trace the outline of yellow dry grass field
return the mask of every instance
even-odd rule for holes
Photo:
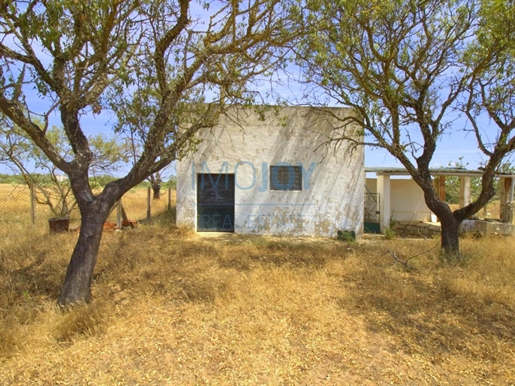
[[[31,206],[29,189],[26,185],[8,184],[0,184],[0,219],[1,223],[30,223],[32,218],[31,215]]]
[[[7,184],[0,184],[0,224],[7,226],[24,226],[32,222],[32,216],[29,187],[25,185]],[[147,202],[148,193],[146,187],[136,187],[125,194],[122,199],[122,203],[127,215],[130,220],[144,222],[147,218],[148,207]],[[153,220],[158,221],[163,218],[163,214],[168,212],[168,191],[165,189],[161,189],[161,200],[150,200],[150,215]],[[48,227],[47,220],[54,216],[46,205],[36,204],[36,223],[38,227]],[[80,215],[76,207],[70,215],[71,223],[71,228],[76,228],[80,222]],[[107,221],[116,222],[116,208],[113,209]],[[175,192],[172,190],[171,203],[173,204],[175,200]]]
[[[13,226],[0,228],[0,385],[436,385],[515,385],[515,238],[462,239],[463,262],[452,266],[441,264],[437,239],[372,240],[349,243],[327,239],[250,237],[226,234],[215,237],[199,236],[161,221],[118,232],[105,232],[93,282],[93,302],[62,313],[55,304],[70,255],[77,238],[77,233],[49,235],[46,227]],[[404,261],[414,256],[405,267],[391,257]]]

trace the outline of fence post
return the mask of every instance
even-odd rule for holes
[[[152,190],[150,186],[149,186],[147,190],[147,221],[150,221],[151,219],[151,192]]]
[[[29,185],[30,192],[31,212],[31,217],[33,225],[36,225],[36,197],[34,185],[35,184],[31,183]]]

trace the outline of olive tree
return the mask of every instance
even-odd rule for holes
[[[494,184],[493,171],[510,172],[514,169],[505,156],[515,150],[515,10],[511,1],[501,0],[486,0],[481,2],[479,13],[481,17],[481,22],[476,34],[476,38],[469,46],[464,55],[464,61],[470,65],[474,70],[459,104],[459,109],[464,112],[470,124],[470,131],[477,140],[478,148],[487,160],[485,167],[485,172],[481,182],[482,191],[490,191],[493,197],[492,187]],[[513,208],[508,206],[507,210],[512,214]]]
[[[381,0],[366,1],[360,0],[336,1],[314,0],[307,3],[311,11],[303,14],[303,22],[308,32],[305,40],[298,50],[297,57],[306,77],[311,103],[323,106],[329,103],[353,108],[357,114],[340,122],[343,129],[357,123],[364,129],[364,140],[344,134],[331,139],[335,141],[350,141],[356,144],[385,149],[400,161],[423,191],[426,204],[438,217],[441,223],[441,246],[448,256],[457,256],[459,252],[458,228],[463,220],[480,210],[494,195],[494,175],[503,158],[513,149],[513,142],[510,138],[512,128],[498,130],[498,136],[488,135],[493,141],[483,149],[488,158],[484,165],[482,188],[476,200],[469,205],[453,212],[447,203],[440,199],[433,185],[430,165],[441,138],[464,128],[454,126],[457,108],[473,112],[473,103],[463,105],[463,99],[470,93],[477,96],[477,88],[486,74],[502,68],[501,58],[504,51],[492,38],[473,56],[470,52],[485,20],[482,14],[481,2],[474,0],[402,0],[393,2]]]
[[[90,2],[71,0],[22,0],[2,3],[0,10],[0,111],[23,131],[54,165],[67,174],[81,215],[80,233],[69,264],[58,301],[61,306],[90,301],[92,276],[97,259],[103,224],[112,206],[125,192],[169,164],[196,142],[192,140],[198,131],[213,125],[228,104],[241,102],[250,104],[255,96],[248,84],[262,74],[266,76],[283,57],[282,51],[293,30],[286,16],[288,2],[273,0],[198,2],[185,0],[101,0]],[[114,97],[120,102],[139,98],[140,90],[153,90],[149,98],[151,122],[141,135],[144,144],[140,155],[126,175],[107,184],[100,193],[90,187],[89,175],[94,154],[88,135],[92,130],[90,117],[105,112]],[[47,137],[53,118],[62,126],[72,153],[71,158],[65,158]],[[122,130],[128,122],[113,123],[112,130]]]

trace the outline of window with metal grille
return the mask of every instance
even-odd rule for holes
[[[270,190],[302,190],[302,166],[282,165],[271,165],[270,168]]]

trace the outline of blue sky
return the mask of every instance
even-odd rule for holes
[[[454,122],[452,130],[448,133],[443,135],[439,141],[435,155],[431,164],[432,167],[445,167],[452,163],[457,162],[462,156],[464,164],[468,163],[467,168],[474,169],[478,167],[483,159],[482,153],[478,150],[475,138],[471,133],[466,133],[463,129],[465,122],[463,119],[459,119]],[[108,136],[113,135],[111,127],[115,119],[109,113],[105,111],[98,115],[88,115],[82,117],[82,123],[83,127],[88,134],[103,133]],[[366,147],[365,152],[365,166],[372,167],[381,167],[402,166],[397,160],[383,149],[373,148]],[[11,173],[4,165],[0,165],[0,173]],[[58,125],[59,121],[57,115],[52,120],[54,124]],[[32,98],[38,98],[35,94]]]
[[[465,166],[470,169],[476,169],[484,158],[484,156],[477,147],[477,143],[472,133],[467,133],[463,131],[459,121],[456,121],[452,131],[454,132],[443,135],[438,143],[436,152],[431,163],[431,167],[446,167],[458,161],[463,156],[463,162],[469,165]],[[381,149],[375,149],[367,148],[365,151],[365,166],[373,167],[402,166],[393,156]]]
[[[432,167],[445,167],[452,163],[457,162],[462,156],[464,164],[468,163],[467,168],[474,169],[478,167],[484,158],[483,154],[479,151],[475,137],[470,133],[463,130],[465,123],[464,119],[459,119],[454,122],[452,131],[442,136],[438,144],[437,149],[431,164]],[[365,166],[373,167],[379,167],[402,166],[396,159],[383,149],[365,147]],[[110,127],[113,119],[106,113],[96,116],[84,117],[84,126],[89,128],[88,132],[102,132],[108,134],[112,133]]]
[[[447,166],[451,163],[457,162],[463,156],[463,162],[471,169],[477,168],[484,157],[478,150],[476,141],[473,135],[464,132],[465,120],[457,118],[454,122],[451,130],[442,136],[438,144],[431,166],[436,167]],[[99,115],[95,116],[91,114],[82,117],[82,126],[87,134],[104,133],[109,136],[113,134],[110,127],[114,124],[114,118],[110,116],[109,112],[104,111]],[[365,148],[365,165],[370,167],[374,166],[378,167],[401,166],[399,162],[385,151],[381,149],[373,148]],[[291,68],[291,73],[295,75],[287,81],[281,86],[273,91],[276,92],[291,103],[302,103],[298,99],[302,94],[299,86],[294,78],[299,76],[299,69]],[[32,90],[28,95],[32,108],[45,108],[46,102],[42,101],[38,103],[38,96]],[[263,81],[262,91],[270,90],[270,82]],[[51,122],[56,125],[60,125],[58,118],[55,114]],[[8,172],[8,168],[0,164],[0,172],[4,173]],[[198,6],[194,9],[200,16],[203,12],[202,7]],[[484,126],[488,127],[488,122],[484,122]]]

